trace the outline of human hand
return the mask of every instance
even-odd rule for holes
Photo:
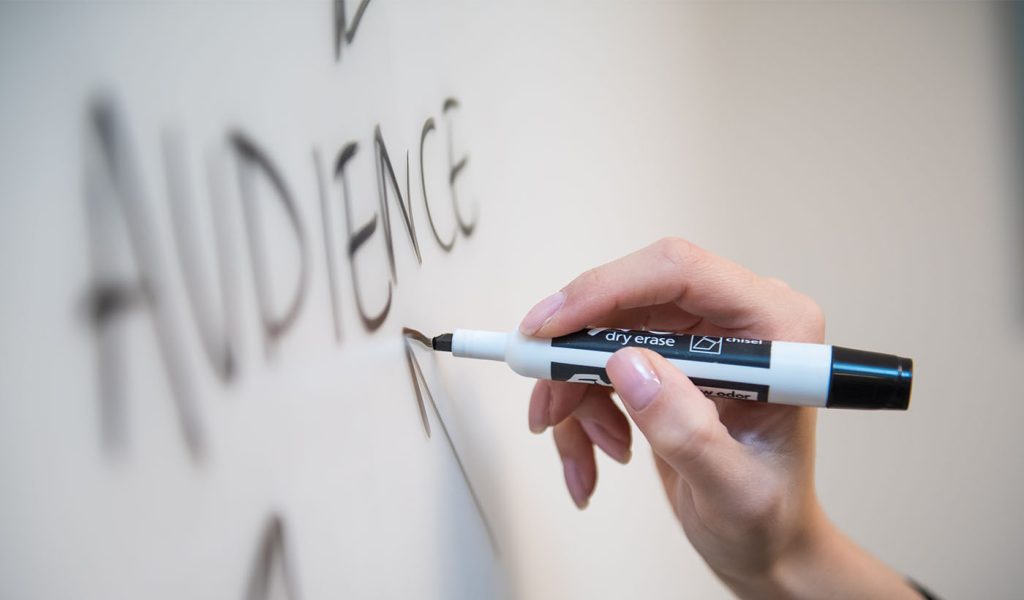
[[[606,370],[630,417],[650,443],[667,497],[688,538],[714,571],[738,593],[775,590],[784,595],[804,589],[821,592],[796,575],[826,556],[886,571],[886,582],[910,591],[903,580],[844,538],[826,519],[814,492],[815,410],[810,408],[708,398],[682,373],[654,352],[628,347],[613,354]],[[779,280],[761,277],[725,259],[713,255],[684,240],[667,239],[580,275],[560,291],[536,304],[519,325],[522,334],[553,338],[592,326],[820,343],[824,338],[824,316],[817,304]],[[597,481],[594,444],[623,464],[631,458],[629,422],[611,398],[611,390],[600,386],[539,380],[530,399],[529,426],[537,434],[552,426],[569,493],[579,508],[586,507]]]

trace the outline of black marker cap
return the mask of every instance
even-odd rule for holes
[[[911,392],[913,361],[909,358],[833,346],[830,384],[826,407],[832,408],[885,409],[906,410],[909,405]]]

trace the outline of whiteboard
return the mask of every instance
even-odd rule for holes
[[[963,259],[993,293],[982,300],[947,288],[938,308],[972,301],[991,314],[1011,314],[1009,280],[1020,255],[1005,252],[1009,162],[1008,106],[999,104],[998,14],[986,6],[922,10],[902,5],[751,7],[653,3],[554,3],[496,6],[481,2],[4,3],[0,8],[0,265],[3,275],[0,401],[0,596],[24,598],[496,598],[730,597],[688,545],[661,494],[641,439],[627,468],[600,456],[598,493],[583,513],[568,500],[551,440],[528,433],[525,414],[530,383],[497,364],[466,364],[426,351],[414,338],[460,327],[511,329],[530,306],[583,270],[669,235],[683,236],[809,292],[827,308],[832,342],[910,355],[937,372],[959,369],[930,328],[929,313],[892,315],[872,286],[934,304],[942,274],[907,280],[897,264],[928,264],[954,234],[978,241]],[[933,497],[948,465],[966,455],[925,439],[961,426],[955,400],[971,383],[930,381],[924,366],[912,412],[883,422],[864,415],[825,415],[821,427],[821,494],[841,525],[880,556],[943,592],[1015,589],[997,560],[965,562],[921,548],[960,546],[979,556],[1018,556],[1021,518],[1011,505],[1020,484],[975,475],[967,488],[990,500],[991,515],[980,526],[955,512],[964,499]],[[1020,459],[978,430],[963,445],[1005,472],[1021,473]],[[995,326],[976,326],[1010,366],[1021,355],[1018,336]],[[897,512],[885,497],[856,491],[870,486],[899,490],[901,503],[929,508]],[[852,201],[873,212],[897,209],[891,223],[848,218]],[[938,123],[961,144],[943,154],[927,135]],[[912,215],[924,233],[912,241],[900,237]],[[864,267],[864,235],[881,251]],[[859,265],[837,284],[834,265]],[[916,156],[895,176],[883,167]],[[1020,414],[1008,398],[998,410]],[[951,94],[944,76],[962,81]],[[990,199],[969,207],[960,197]],[[899,84],[916,73],[918,87]]]

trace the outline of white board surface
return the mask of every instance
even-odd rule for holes
[[[3,279],[0,400],[0,596],[15,598],[521,598],[730,597],[689,546],[667,508],[641,440],[627,469],[601,457],[598,491],[587,512],[577,511],[566,494],[552,443],[526,431],[529,383],[497,364],[461,364],[418,348],[404,328],[435,334],[455,327],[512,328],[530,305],[583,270],[669,235],[683,236],[806,290],[827,308],[832,342],[912,355],[920,365],[914,408],[906,416],[826,415],[821,424],[820,494],[842,527],[889,562],[952,597],[982,590],[991,598],[1021,587],[1007,561],[1021,553],[1020,455],[1002,445],[1024,413],[1011,397],[990,400],[1005,418],[984,428],[964,426],[958,399],[973,387],[968,377],[939,378],[964,364],[942,352],[938,318],[969,302],[983,316],[964,335],[990,343],[1005,370],[1024,359],[1012,279],[1021,257],[1012,229],[1013,166],[997,10],[984,6],[843,5],[715,6],[685,4],[349,2],[11,3],[0,5],[0,269]],[[951,463],[966,480],[961,492],[939,496]],[[949,263],[935,263],[954,235],[969,242]],[[969,517],[956,508],[984,497],[988,515]],[[969,273],[970,286],[943,286],[952,273]],[[964,435],[956,448],[935,440]]]

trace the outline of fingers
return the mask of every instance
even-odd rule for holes
[[[590,384],[582,402],[573,413],[573,417],[580,423],[590,440],[616,461],[625,464],[631,459],[631,431],[627,418],[611,400],[608,389]]]
[[[719,418],[715,405],[681,372],[660,356],[648,350],[628,348],[616,352],[609,361],[607,371],[630,415],[659,457],[693,487],[714,494],[742,494],[743,484],[753,465],[741,444],[731,437]]]
[[[557,337],[601,322],[607,317],[635,309],[669,304],[694,318],[691,327],[704,318],[726,329],[749,329],[760,321],[775,320],[790,324],[795,321],[789,313],[809,308],[802,296],[785,287],[773,283],[732,262],[709,253],[682,239],[667,238],[638,251],[582,274],[560,291],[537,304],[523,319],[519,329],[525,334],[541,337]]]
[[[586,507],[596,485],[597,473],[593,447],[590,440],[578,421],[574,419],[566,419],[554,427],[554,438],[558,452],[562,460],[564,477],[571,496],[577,507],[581,509]]]
[[[549,413],[552,392],[550,382],[544,380],[540,380],[535,383],[530,399],[528,411],[528,421],[531,432],[538,434],[543,433],[550,424]]]
[[[554,437],[559,455],[562,460],[564,478],[574,503],[581,509],[586,507],[596,485],[597,472],[593,446],[597,445],[614,460],[624,464],[631,459],[631,432],[628,420],[611,399],[609,389],[601,386],[551,381],[538,381],[534,388],[529,411],[530,429],[539,434],[550,426],[554,426]]]
[[[696,329],[701,329],[703,318],[683,311],[673,303],[619,310],[603,316],[588,325],[624,329],[633,329],[663,331],[692,331]]]
[[[610,389],[599,386],[552,381],[538,381],[534,388],[529,407],[529,423],[531,431],[541,434],[548,426],[554,426],[571,417],[579,421],[588,438],[612,458],[622,463],[628,462],[631,457],[631,431],[627,418],[610,399]]]
[[[576,384],[557,381],[540,380],[535,385],[531,397],[529,409],[529,423],[531,431],[535,433],[542,433],[548,427],[556,425],[569,416],[579,406],[588,390],[591,386],[584,384]]]

